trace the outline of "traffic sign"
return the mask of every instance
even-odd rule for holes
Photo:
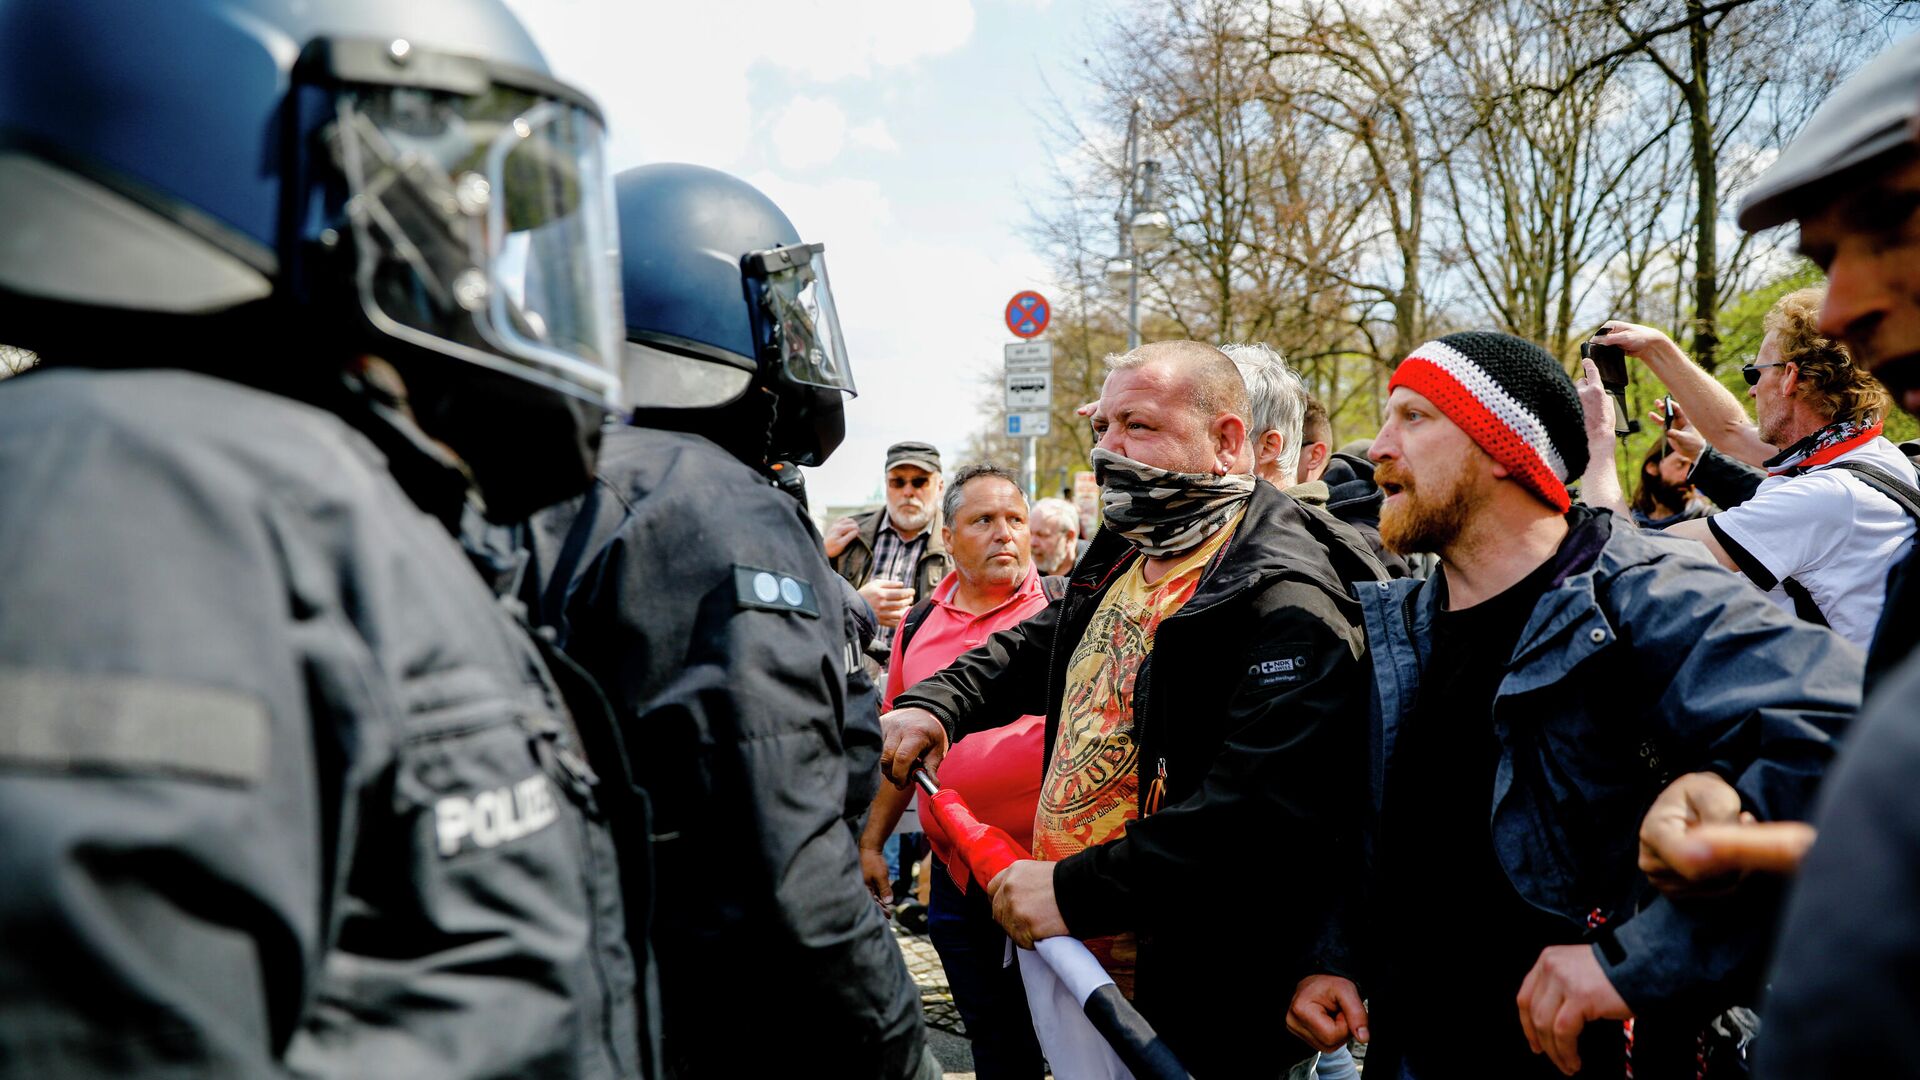
[[[1006,306],[1005,320],[1008,327],[1015,335],[1023,339],[1030,339],[1037,336],[1045,330],[1050,320],[1050,306],[1047,300],[1036,291],[1026,290],[1015,295]]]
[[[1048,410],[1051,406],[1051,372],[1042,370],[1015,370],[1010,368],[1005,376],[1006,407],[1015,410]]]
[[[1010,368],[1016,365],[1045,366],[1051,368],[1051,343],[1046,341],[1022,341],[1005,345],[1004,350],[1005,361]]]
[[[1008,412],[1007,417],[1007,435],[1012,436],[1034,438],[1045,436],[1050,433],[1050,414],[1045,411],[1029,411],[1025,412]]]

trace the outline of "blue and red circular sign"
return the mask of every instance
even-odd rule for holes
[[[1045,297],[1035,291],[1027,290],[1015,295],[1007,304],[1004,321],[1013,334],[1023,339],[1030,339],[1039,335],[1047,328],[1050,320],[1050,306]]]

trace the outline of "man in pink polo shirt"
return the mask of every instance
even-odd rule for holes
[[[905,689],[948,666],[955,658],[1044,608],[1050,600],[1030,557],[1027,500],[1011,473],[994,465],[972,465],[951,475],[942,500],[942,539],[955,567],[930,595],[907,615],[895,640],[883,700],[884,712]],[[1002,966],[1007,937],[992,917],[989,898],[980,883],[956,880],[935,858],[928,928],[971,1039],[976,1075],[982,1080],[1041,1077],[1043,1066],[1016,966]],[[944,786],[958,791],[983,822],[1001,827],[1030,849],[1042,771],[1043,716],[1029,715],[1003,727],[978,731],[956,743],[940,764],[939,779]],[[882,784],[860,844],[863,873],[877,900],[891,903],[891,880],[881,848],[907,805],[909,792]]]

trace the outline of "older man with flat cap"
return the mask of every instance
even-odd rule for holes
[[[1911,797],[1920,773],[1920,728],[1913,715],[1920,688],[1920,574],[1911,555],[1888,578],[1885,608],[1867,661],[1869,700],[1828,778],[1811,827],[1799,822],[1753,823],[1739,800],[1715,776],[1684,776],[1657,801],[1642,830],[1642,864],[1671,893],[1725,886],[1730,874],[1767,870],[1799,873],[1781,932],[1758,1058],[1759,1075],[1775,1077],[1920,1075],[1909,1027],[1920,1010],[1920,802]],[[1920,413],[1920,83],[1920,35],[1898,42],[1839,87],[1744,197],[1738,223],[1752,231],[1797,221],[1800,248],[1829,278],[1819,328],[1844,343],[1910,413]]]
[[[836,571],[853,585],[876,613],[880,628],[868,650],[877,677],[884,677],[895,629],[910,608],[931,594],[953,566],[941,539],[939,513],[943,484],[940,451],[929,443],[905,440],[888,447],[885,461],[886,505],[865,514],[836,520],[824,536],[825,550]]]

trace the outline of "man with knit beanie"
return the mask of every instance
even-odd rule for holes
[[[1381,582],[1360,596],[1374,669],[1371,806],[1365,815],[1366,897],[1344,907],[1320,944],[1319,973],[1300,982],[1287,1023],[1300,1036],[1325,1049],[1350,1036],[1377,1037],[1366,1064],[1374,1078],[1454,1076],[1694,1075],[1701,1030],[1717,1012],[1751,1001],[1778,895],[1767,889],[1680,904],[1659,895],[1634,865],[1640,817],[1667,778],[1706,769],[1728,778],[1757,818],[1800,817],[1833,750],[1833,737],[1858,705],[1860,657],[1831,632],[1796,620],[1707,559],[1697,545],[1638,532],[1603,511],[1573,506],[1566,483],[1587,465],[1581,404],[1563,367],[1538,346],[1501,333],[1451,334],[1417,348],[1393,374],[1385,424],[1370,451],[1384,495],[1381,535],[1397,552],[1433,552],[1441,564],[1431,579]]]

